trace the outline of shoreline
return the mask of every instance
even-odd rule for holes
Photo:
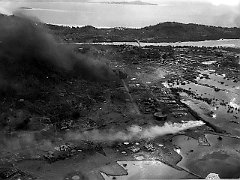
[[[229,48],[240,49],[240,39],[220,39],[218,40],[211,40],[195,41],[191,41],[173,42],[158,42],[154,43],[154,42],[135,41],[122,41],[100,42],[94,42],[90,43],[84,42],[73,42],[59,43],[62,44],[66,44],[85,45],[114,45],[112,46],[117,45],[115,46],[122,45],[126,45],[143,47],[154,46],[163,46],[182,47],[186,46],[203,47],[216,47]],[[229,41],[239,41],[239,42],[234,42],[226,43]],[[217,44],[217,43],[221,43],[222,44]]]

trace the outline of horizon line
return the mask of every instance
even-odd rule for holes
[[[204,26],[214,27],[227,28],[231,29],[234,28],[240,28],[240,27],[232,26],[233,27],[222,26],[212,25],[204,24],[200,24],[192,22],[186,23],[182,22],[170,21],[163,21],[165,22],[160,22],[156,24],[143,26],[141,27],[127,26],[129,27],[123,26],[96,26],[88,24],[84,25],[72,24],[56,23],[54,23],[48,22],[50,23],[43,22],[43,23],[51,25],[61,26],[68,27],[73,27],[77,28],[75,27],[83,28],[81,27],[91,26],[98,29],[109,29],[113,28],[115,29],[119,28],[128,29],[140,29],[148,27],[155,26],[161,24],[168,23],[172,23],[188,25],[190,24]]]

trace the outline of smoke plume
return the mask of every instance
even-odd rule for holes
[[[69,73],[93,80],[108,80],[113,78],[114,74],[106,64],[96,59],[79,54],[78,55],[72,52],[72,50],[68,49],[56,42],[53,36],[45,29],[43,24],[35,19],[19,15],[9,16],[0,15],[0,89],[4,88],[5,85],[16,84],[14,81],[18,82],[19,80],[30,76],[39,80],[44,79],[54,73]]]
[[[182,123],[166,123],[162,126],[157,126],[141,127],[137,125],[133,125],[125,131],[117,131],[116,129],[106,130],[95,130],[80,132],[68,132],[59,136],[61,140],[60,142],[56,141],[56,136],[53,134],[49,137],[42,136],[41,134],[34,132],[17,132],[10,136],[5,135],[1,133],[0,140],[0,147],[1,151],[7,151],[14,152],[20,150],[28,150],[29,153],[31,150],[34,155],[34,149],[40,149],[46,151],[53,150],[57,147],[65,142],[74,141],[90,141],[96,143],[102,143],[100,142],[108,143],[112,143],[122,141],[128,141],[145,139],[150,140],[155,138],[159,136],[170,134],[175,134],[188,129],[204,125],[204,122],[200,121],[189,121]]]
[[[128,128],[127,131],[123,131],[109,130],[104,131],[102,130],[94,130],[82,132],[70,132],[66,134],[66,139],[69,140],[82,140],[96,142],[106,142],[123,141],[127,141],[143,139],[153,139],[159,136],[161,136],[169,134],[175,134],[180,132],[181,131],[199,126],[205,125],[204,124],[204,122],[200,121],[187,121],[189,122],[179,123],[170,123],[166,122],[163,126],[152,126],[144,128],[141,127],[137,125],[134,125]]]

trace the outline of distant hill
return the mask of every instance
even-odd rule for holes
[[[116,41],[120,42],[124,41],[128,42],[137,40],[143,42],[167,42],[190,41],[210,40],[227,39],[240,39],[240,28],[233,27],[235,28],[218,27],[202,25],[190,23],[186,24],[174,22],[167,22],[163,23],[159,23],[159,24],[138,29],[117,27],[118,28],[96,28],[92,26],[76,27],[60,26],[49,24],[44,24],[52,33],[69,42],[112,42]],[[5,16],[0,14],[0,20]],[[11,19],[11,16],[7,17]]]
[[[240,28],[233,27],[235,28],[218,27],[202,25],[190,23],[191,24],[186,24],[174,22],[167,22],[163,23],[160,23],[156,25],[145,27],[140,29],[128,28],[96,28],[92,26],[78,27],[74,27],[58,26],[47,24],[48,28],[55,34],[61,37],[66,41],[81,42],[101,42],[105,41],[109,42],[114,41],[134,41],[138,40],[142,42],[167,42],[190,41],[210,40],[227,39],[236,39],[240,38]]]
[[[150,3],[137,0],[135,1],[114,1],[116,2],[112,1],[107,1],[97,2],[97,3],[112,4],[119,4],[134,5],[158,5],[156,4]]]
[[[27,7],[20,7],[19,9],[28,10],[33,8]]]

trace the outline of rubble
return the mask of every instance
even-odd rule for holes
[[[162,114],[162,112],[156,112],[155,114],[154,112],[154,117],[158,120],[162,121],[166,121],[167,119],[167,115],[166,114]]]
[[[187,137],[195,137],[198,148],[212,148],[212,142],[205,135],[209,133],[219,133],[218,141],[225,142],[222,134],[227,135],[221,130],[228,126],[212,126],[199,116],[194,113],[187,105],[183,103],[182,98],[194,101],[198,106],[202,101],[210,106],[214,104],[214,108],[202,108],[208,118],[213,118],[216,124],[219,116],[216,112],[224,106],[229,109],[229,113],[234,119],[228,120],[234,126],[238,126],[239,111],[232,107],[227,100],[223,100],[216,97],[210,97],[209,92],[197,92],[202,88],[208,89],[217,94],[225,92],[223,87],[231,79],[237,88],[239,70],[233,66],[227,64],[226,59],[230,58],[231,52],[216,48],[178,47],[148,47],[144,48],[127,46],[107,46],[95,45],[97,51],[91,50],[100,60],[104,51],[104,58],[110,59],[109,65],[115,69],[115,73],[124,81],[128,92],[121,81],[108,83],[87,81],[77,77],[69,79],[58,79],[59,83],[44,87],[40,97],[33,99],[27,96],[21,96],[11,99],[6,99],[1,102],[1,118],[4,131],[16,131],[16,124],[11,122],[17,120],[20,125],[25,119],[29,119],[27,131],[33,131],[37,133],[36,142],[52,137],[56,140],[44,143],[52,150],[39,151],[37,143],[32,155],[40,154],[40,160],[52,168],[55,164],[69,162],[78,157],[82,157],[81,162],[89,158],[93,162],[92,157],[99,156],[111,159],[115,162],[123,160],[135,160],[139,161],[148,160],[160,161],[176,169],[182,169],[176,164],[182,160],[185,148],[174,145],[173,136],[177,137],[183,134]],[[152,127],[164,125],[165,121],[174,124],[181,124],[202,123],[203,126],[197,127],[173,134],[161,135],[153,139],[140,139],[136,137],[131,140],[125,139],[112,142],[104,141],[100,142],[66,139],[64,135],[69,132],[79,131],[83,134],[88,131],[106,132],[110,130],[114,133],[118,131],[123,132],[133,125],[141,127]],[[215,74],[224,74],[229,80],[216,76],[216,84],[208,84]],[[81,174],[70,172],[66,177],[70,179],[81,179]],[[194,148],[186,143],[187,153],[192,154],[197,153]],[[138,107],[141,113],[135,113],[133,103]],[[88,170],[92,172],[96,167],[89,165]],[[230,72],[222,63],[231,68]],[[105,164],[101,164],[101,168],[105,169]],[[217,61],[212,64],[208,61]],[[15,172],[9,171],[12,176]],[[200,171],[196,174],[201,177]],[[160,74],[164,69],[164,75]]]

